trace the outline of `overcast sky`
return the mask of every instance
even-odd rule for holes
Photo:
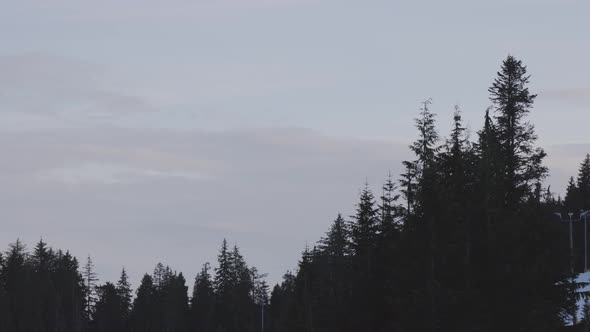
[[[159,261],[185,273],[190,284],[204,261],[214,262],[222,238],[239,245],[249,262],[277,282],[286,270],[295,268],[302,249],[320,238],[339,211],[348,217],[353,211],[358,192],[366,180],[377,190],[389,171],[400,173],[400,161],[410,157],[407,146],[416,135],[412,120],[418,111],[420,101],[432,96],[440,134],[447,135],[454,104],[459,104],[475,137],[489,102],[487,91],[503,59],[510,53],[523,60],[531,73],[531,90],[539,95],[531,118],[548,153],[551,176],[548,181],[558,193],[590,148],[590,78],[589,1],[583,0],[314,1],[310,0],[202,0],[0,1],[0,244],[4,247],[18,237],[31,246],[41,237],[57,248],[69,249],[81,259],[91,253],[101,280],[114,280],[124,265],[136,282]]]

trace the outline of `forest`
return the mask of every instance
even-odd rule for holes
[[[248,264],[237,246],[230,247],[223,239],[216,264],[204,263],[198,276],[186,276],[159,262],[134,288],[123,268],[119,280],[99,284],[91,257],[81,262],[70,252],[52,248],[41,240],[29,251],[18,239],[0,254],[0,332],[241,332],[252,331],[285,332],[422,331],[586,331],[590,324],[590,308],[584,288],[588,284],[576,277],[586,268],[583,242],[578,240],[572,250],[567,225],[555,215],[590,210],[590,155],[582,156],[578,174],[571,178],[564,196],[555,195],[544,182],[549,170],[543,163],[547,153],[536,145],[537,135],[528,117],[537,96],[528,89],[530,76],[521,60],[509,55],[502,63],[488,90],[491,106],[482,108],[483,126],[470,138],[457,106],[446,138],[440,135],[430,98],[424,101],[415,120],[417,139],[409,146],[415,157],[403,162],[403,174],[386,178],[380,192],[372,192],[368,185],[362,189],[353,216],[336,214],[331,226],[315,245],[306,247],[299,259],[277,285],[267,285],[264,274]],[[189,282],[194,285],[189,295]]]

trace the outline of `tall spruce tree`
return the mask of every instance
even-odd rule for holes
[[[129,319],[130,311],[131,311],[132,299],[132,292],[131,285],[128,279],[129,279],[124,267],[121,271],[120,277],[117,283],[116,288],[117,293],[120,299],[120,309],[122,318],[126,324]]]
[[[32,272],[30,267],[27,263],[27,255],[24,244],[19,239],[14,243],[9,245],[9,248],[5,255],[6,256],[3,269],[5,293],[6,299],[9,305],[9,316],[11,319],[7,323],[10,331],[33,331],[38,327],[34,318],[37,318],[35,295],[30,287]]]
[[[389,173],[386,181],[382,188],[382,195],[380,198],[381,202],[379,206],[380,214],[380,230],[382,233],[397,232],[400,230],[400,226],[398,218],[401,216],[401,206],[397,202],[400,196],[400,195],[396,193],[397,187],[392,177],[391,171]]]
[[[160,307],[163,312],[162,330],[166,331],[185,332],[188,328],[189,309],[188,288],[183,273],[171,272],[167,278],[167,282],[162,290],[160,290],[161,305]]]
[[[124,314],[122,310],[122,297],[114,284],[108,282],[103,285],[96,287],[97,298],[93,315],[93,319],[90,330],[93,332],[126,332],[126,324]]]
[[[351,243],[350,242],[348,225],[340,213],[339,213],[333,222],[330,229],[327,233],[325,237],[320,240],[319,245],[319,249],[327,255],[335,259],[340,259],[350,254]]]
[[[374,311],[376,303],[375,299],[378,295],[375,283],[377,263],[377,246],[380,227],[378,214],[379,210],[376,204],[374,196],[366,183],[364,188],[361,192],[355,215],[352,216],[352,222],[350,223],[351,235],[351,245],[354,255],[352,261],[354,284],[352,288],[352,304],[355,315],[354,328],[365,328],[371,329],[375,328]]]
[[[419,132],[419,136],[417,140],[410,145],[410,149],[415,153],[422,168],[427,167],[429,163],[432,163],[439,148],[436,145],[438,141],[438,134],[435,128],[435,114],[431,112],[430,107],[433,101],[429,98],[422,103],[421,111],[418,118],[415,119],[415,125]]]
[[[191,331],[214,331],[215,323],[214,319],[215,315],[215,295],[213,281],[209,271],[210,271],[210,263],[205,263],[195,279],[191,301],[190,312],[190,321]]]
[[[536,95],[529,92],[528,85],[530,77],[527,73],[527,67],[523,65],[521,61],[510,55],[503,62],[501,69],[489,90],[490,98],[494,105],[496,112],[497,133],[499,145],[501,152],[504,203],[507,209],[513,211],[518,208],[520,201],[525,198],[531,189],[531,185],[546,175],[547,168],[542,165],[542,161],[546,154],[541,148],[535,148],[534,144],[537,138],[533,125],[526,121],[526,117],[532,108]]]
[[[375,198],[369,187],[367,182],[360,195],[359,202],[357,205],[356,214],[352,217],[353,221],[350,223],[351,235],[351,247],[356,255],[368,259],[373,253],[373,248],[379,229],[378,209],[376,206]],[[366,264],[370,263],[368,260]]]
[[[87,325],[87,317],[85,312],[86,306],[86,292],[85,281],[82,275],[79,271],[79,264],[77,259],[71,255],[69,251],[63,252],[59,249],[56,254],[54,284],[57,294],[60,294],[59,299],[59,307],[63,309],[59,316],[58,327],[66,331],[79,332],[84,330]]]
[[[422,322],[429,330],[438,330],[439,305],[437,299],[439,291],[437,276],[438,259],[437,254],[437,221],[440,209],[440,180],[437,174],[437,161],[436,157],[440,149],[438,142],[439,136],[435,126],[435,114],[430,110],[431,100],[423,101],[419,116],[415,120],[415,126],[418,131],[418,138],[410,147],[416,156],[419,167],[414,213],[408,215],[405,222],[410,225],[412,241],[411,248],[413,252],[424,255],[425,259],[421,262],[413,263],[424,266],[417,266],[419,273],[426,277],[425,283],[427,287],[417,290],[417,303],[426,308]]]
[[[133,302],[132,310],[130,314],[130,330],[133,332],[159,332],[158,311],[159,310],[158,305],[156,291],[152,278],[149,274],[145,274],[142,279],[136,292],[136,296]]]
[[[33,253],[30,257],[30,264],[32,264],[34,275],[31,280],[32,284],[30,286],[35,294],[37,294],[36,304],[39,317],[37,327],[39,331],[50,331],[58,328],[59,313],[58,304],[58,294],[56,294],[53,279],[53,275],[55,267],[55,256],[52,249],[48,247],[46,243],[41,239],[35,247]]]
[[[548,169],[542,164],[546,152],[534,146],[537,138],[532,125],[525,119],[532,107],[536,95],[530,93],[528,89],[529,77],[526,66],[512,56],[507,56],[489,91],[496,112],[493,125],[488,117],[479,142],[490,143],[482,150],[487,169],[491,171],[484,180],[489,181],[483,188],[487,193],[483,218],[486,224],[484,241],[486,250],[484,273],[480,274],[482,288],[488,303],[487,319],[494,330],[549,330],[557,328],[559,321],[560,300],[569,297],[566,287],[557,286],[567,280],[567,271],[558,253],[562,252],[561,243],[554,236],[556,230],[543,213],[534,198],[535,186],[543,180]],[[553,303],[543,300],[540,294],[555,296]],[[506,304],[505,298],[513,298]],[[553,271],[550,274],[542,271]]]
[[[405,213],[406,220],[414,211],[416,200],[416,194],[418,186],[418,177],[419,171],[418,162],[414,161],[403,161],[404,173],[400,174],[401,179],[399,181],[401,188],[401,192],[406,203]]]
[[[89,254],[87,257],[86,263],[84,266],[83,275],[85,282],[85,288],[86,296],[85,294],[86,302],[86,307],[85,311],[88,321],[91,321],[94,310],[94,306],[97,300],[96,293],[96,283],[98,280],[96,272],[94,270],[94,264]]]

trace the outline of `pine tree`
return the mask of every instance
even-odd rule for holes
[[[57,328],[59,318],[58,303],[58,295],[55,291],[53,280],[53,276],[55,268],[55,258],[52,249],[48,247],[46,243],[41,239],[34,249],[33,254],[30,258],[30,262],[35,273],[34,274],[31,287],[33,292],[38,296],[35,301],[39,316],[38,328],[40,332],[45,330],[50,331]]]
[[[486,266],[478,266],[480,290],[487,299],[488,308],[485,320],[491,321],[492,330],[553,330],[560,324],[558,312],[561,300],[569,296],[565,285],[568,277],[563,258],[558,258],[563,251],[562,245],[555,237],[555,224],[549,223],[547,217],[539,207],[540,185],[548,170],[542,164],[545,154],[543,150],[534,146],[537,138],[532,125],[525,119],[532,108],[535,97],[528,89],[529,77],[525,66],[513,57],[508,55],[489,90],[496,114],[493,122],[487,116],[485,126],[480,137],[480,147],[483,170],[481,189],[483,193],[481,216],[485,226],[479,240],[482,245],[481,252]],[[539,294],[553,294],[555,301],[551,302],[541,298]],[[511,297],[512,301],[506,303],[505,299]],[[542,271],[556,271],[549,274]]]
[[[149,274],[145,274],[142,279],[140,285],[137,290],[135,299],[134,300],[130,317],[130,330],[134,332],[159,332],[160,325],[159,318],[158,305],[156,291],[152,278]]]
[[[418,186],[418,163],[415,161],[403,161],[402,165],[403,164],[405,171],[404,173],[400,174],[401,178],[399,181],[401,188],[401,192],[403,196],[406,203],[406,208],[405,215],[407,220],[408,216],[414,212],[416,198],[416,194]]]
[[[84,330],[88,324],[86,312],[86,292],[85,281],[82,275],[79,271],[79,264],[76,258],[68,252],[57,251],[55,261],[55,270],[54,283],[57,295],[59,293],[59,307],[64,311],[59,315],[58,322],[58,330],[62,329],[66,331],[79,332]]]
[[[36,330],[38,321],[31,318],[36,316],[34,295],[29,286],[29,282],[33,272],[27,264],[27,254],[24,246],[21,241],[17,239],[15,243],[9,245],[9,248],[5,255],[4,267],[3,270],[6,301],[8,302],[11,320],[8,321],[9,331],[31,331]]]
[[[251,272],[253,283],[252,295],[253,301],[255,305],[260,312],[260,314],[256,316],[260,317],[260,320],[255,319],[253,320],[259,324],[254,324],[260,326],[264,329],[268,326],[268,320],[265,320],[265,316],[268,316],[269,296],[269,289],[268,285],[264,279],[267,277],[267,274],[260,274],[256,268],[252,266]]]
[[[372,254],[372,248],[375,244],[375,242],[379,229],[379,221],[377,216],[378,210],[375,206],[376,205],[373,193],[372,193],[367,184],[365,184],[365,188],[361,191],[359,202],[357,206],[356,214],[352,217],[354,221],[350,224],[351,234],[351,246],[357,256],[361,256],[367,258]]]
[[[476,203],[477,159],[473,146],[468,139],[459,108],[455,106],[451,131],[449,136],[437,157],[435,174],[437,187],[428,188],[439,196],[434,207],[435,223],[430,226],[434,228],[436,250],[429,248],[429,255],[433,257],[436,270],[430,267],[429,282],[433,283],[428,291],[430,298],[430,305],[434,307],[434,315],[431,325],[441,330],[467,330],[474,324],[472,318],[475,314],[473,308],[476,297],[473,286],[473,278],[472,267],[474,247],[474,222],[473,217]],[[432,211],[427,211],[424,216],[432,215]]]
[[[210,263],[205,263],[197,276],[196,276],[191,300],[190,317],[191,327],[192,331],[213,331],[215,326],[213,318],[215,317],[215,297],[213,281],[209,272],[210,268]]]
[[[533,105],[536,95],[530,93],[527,86],[531,75],[527,75],[527,69],[521,61],[509,55],[503,63],[502,67],[492,85],[489,89],[490,99],[494,104],[497,113],[495,117],[499,143],[502,159],[504,204],[508,210],[515,210],[521,201],[531,189],[531,185],[546,176],[547,168],[542,165],[542,161],[546,154],[542,149],[533,147],[538,135],[534,134],[534,127],[525,118]]]
[[[316,282],[313,260],[313,253],[307,245],[302,254],[301,260],[298,265],[298,270],[294,282],[294,289],[293,294],[295,302],[291,319],[289,325],[290,331],[301,331],[310,332],[315,330],[316,324],[316,304],[314,300],[315,280]]]
[[[182,273],[171,272],[167,278],[167,283],[161,291],[160,297],[162,298],[161,309],[163,312],[163,331],[175,331],[182,332],[187,330],[188,326],[189,303],[188,296],[188,288],[186,285],[186,281]]]
[[[393,179],[390,171],[388,177],[382,188],[382,196],[380,197],[381,203],[378,207],[380,211],[380,231],[384,233],[399,231],[399,226],[397,218],[400,217],[401,206],[397,202],[400,196],[396,191],[397,187]]]
[[[165,267],[161,262],[158,262],[155,267],[154,270],[153,275],[153,279],[154,287],[156,287],[156,289],[161,289],[165,287],[167,283],[170,276],[170,271],[169,267]]]
[[[579,188],[578,188],[573,176],[569,180],[566,190],[566,192],[564,200],[564,204],[565,212],[569,212],[576,211],[582,206],[582,202]]]
[[[214,283],[216,292],[221,299],[231,292],[232,278],[232,267],[231,256],[228,247],[227,241],[228,240],[224,239],[218,257],[218,266],[215,270],[216,274],[215,275]]]
[[[270,331],[275,332],[296,332],[301,331],[300,316],[300,305],[299,300],[296,295],[296,277],[291,272],[287,271],[284,275],[281,284],[274,287],[271,296],[270,325]]]
[[[348,319],[345,318],[348,311],[348,305],[350,297],[352,269],[351,260],[352,257],[349,226],[339,213],[326,235],[318,244],[317,254],[313,258],[313,262],[315,273],[315,281],[314,302],[317,306],[315,316],[316,328],[325,331],[346,331],[348,327]]]
[[[32,261],[35,267],[36,272],[41,273],[47,273],[51,270],[53,252],[42,239],[37,243],[32,256]]]
[[[251,271],[240,252],[238,247],[235,244],[230,256],[232,269],[232,280],[234,281],[232,295],[232,301],[234,305],[232,312],[235,320],[233,323],[233,328],[237,330],[241,328],[251,329],[257,320],[253,317],[254,311],[253,313],[254,300],[252,296],[254,288],[254,282]]]
[[[360,195],[359,203],[357,205],[356,214],[352,217],[353,221],[350,225],[351,233],[351,245],[354,255],[352,263],[354,278],[353,276],[354,284],[352,288],[353,295],[352,300],[356,315],[354,328],[360,328],[364,327],[372,330],[374,327],[374,311],[375,299],[377,295],[375,281],[376,273],[377,243],[379,236],[379,225],[378,211],[373,194],[369,189],[368,184],[366,184]]]
[[[127,273],[124,267],[120,275],[119,281],[117,282],[116,289],[118,295],[120,299],[120,303],[121,307],[120,309],[122,318],[127,323],[131,309],[132,299],[132,291],[130,282],[129,282]]]
[[[122,310],[122,297],[116,286],[109,282],[108,282],[103,285],[96,287],[97,299],[95,306],[91,328],[92,332],[124,332],[126,327],[124,313]]]
[[[433,101],[429,98],[422,103],[421,111],[419,117],[415,119],[415,125],[420,134],[418,139],[409,148],[415,153],[422,168],[427,167],[429,163],[432,163],[438,148],[435,146],[438,140],[438,134],[435,128],[435,114],[430,111],[430,106]]]
[[[413,239],[411,246],[405,249],[424,255],[424,260],[415,264],[419,274],[426,276],[426,288],[418,290],[423,306],[428,308],[427,314],[421,321],[432,330],[437,329],[438,310],[437,297],[438,290],[437,271],[437,219],[439,219],[440,203],[440,181],[437,171],[437,155],[441,148],[437,146],[439,137],[435,125],[435,114],[430,111],[431,100],[429,99],[423,102],[419,117],[415,119],[415,126],[418,131],[418,139],[409,147],[416,154],[418,167],[417,185],[413,210],[404,221]]]
[[[85,290],[86,306],[85,313],[86,311],[87,321],[91,321],[94,310],[94,306],[96,302],[96,283],[98,279],[96,274],[94,270],[94,264],[89,254],[87,257],[86,265],[85,263],[83,274],[85,282]]]
[[[319,249],[327,254],[329,257],[333,257],[335,259],[340,259],[350,254],[350,248],[351,246],[349,238],[349,232],[348,227],[345,221],[340,213],[339,213],[333,223],[325,238],[321,239],[319,243]]]

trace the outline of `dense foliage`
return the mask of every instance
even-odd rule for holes
[[[575,275],[584,267],[584,248],[578,244],[570,254],[567,228],[553,214],[590,209],[590,155],[582,162],[577,180],[571,179],[564,199],[557,198],[542,184],[548,169],[542,164],[546,153],[535,145],[537,137],[527,118],[536,96],[528,91],[529,76],[525,65],[508,55],[489,90],[491,106],[482,116],[485,124],[471,141],[456,106],[447,140],[440,139],[430,99],[425,101],[415,122],[419,137],[409,146],[416,158],[403,162],[404,170],[397,182],[389,175],[378,198],[367,186],[361,191],[354,215],[346,218],[338,214],[326,235],[313,247],[305,249],[295,272],[286,272],[282,282],[270,290],[256,268],[249,267],[237,247],[230,248],[224,239],[214,270],[207,262],[196,277],[191,298],[184,275],[159,263],[152,274],[145,274],[134,294],[124,269],[118,282],[98,285],[91,258],[82,269],[71,253],[52,250],[41,240],[30,254],[18,240],[0,258],[0,331],[30,332],[127,331],[141,332],[204,331],[226,332],[255,331],[289,332],[406,331],[559,331],[572,323],[579,328],[588,322],[587,313],[580,323],[576,318],[577,302],[586,295],[578,290],[585,284],[574,281]]]

